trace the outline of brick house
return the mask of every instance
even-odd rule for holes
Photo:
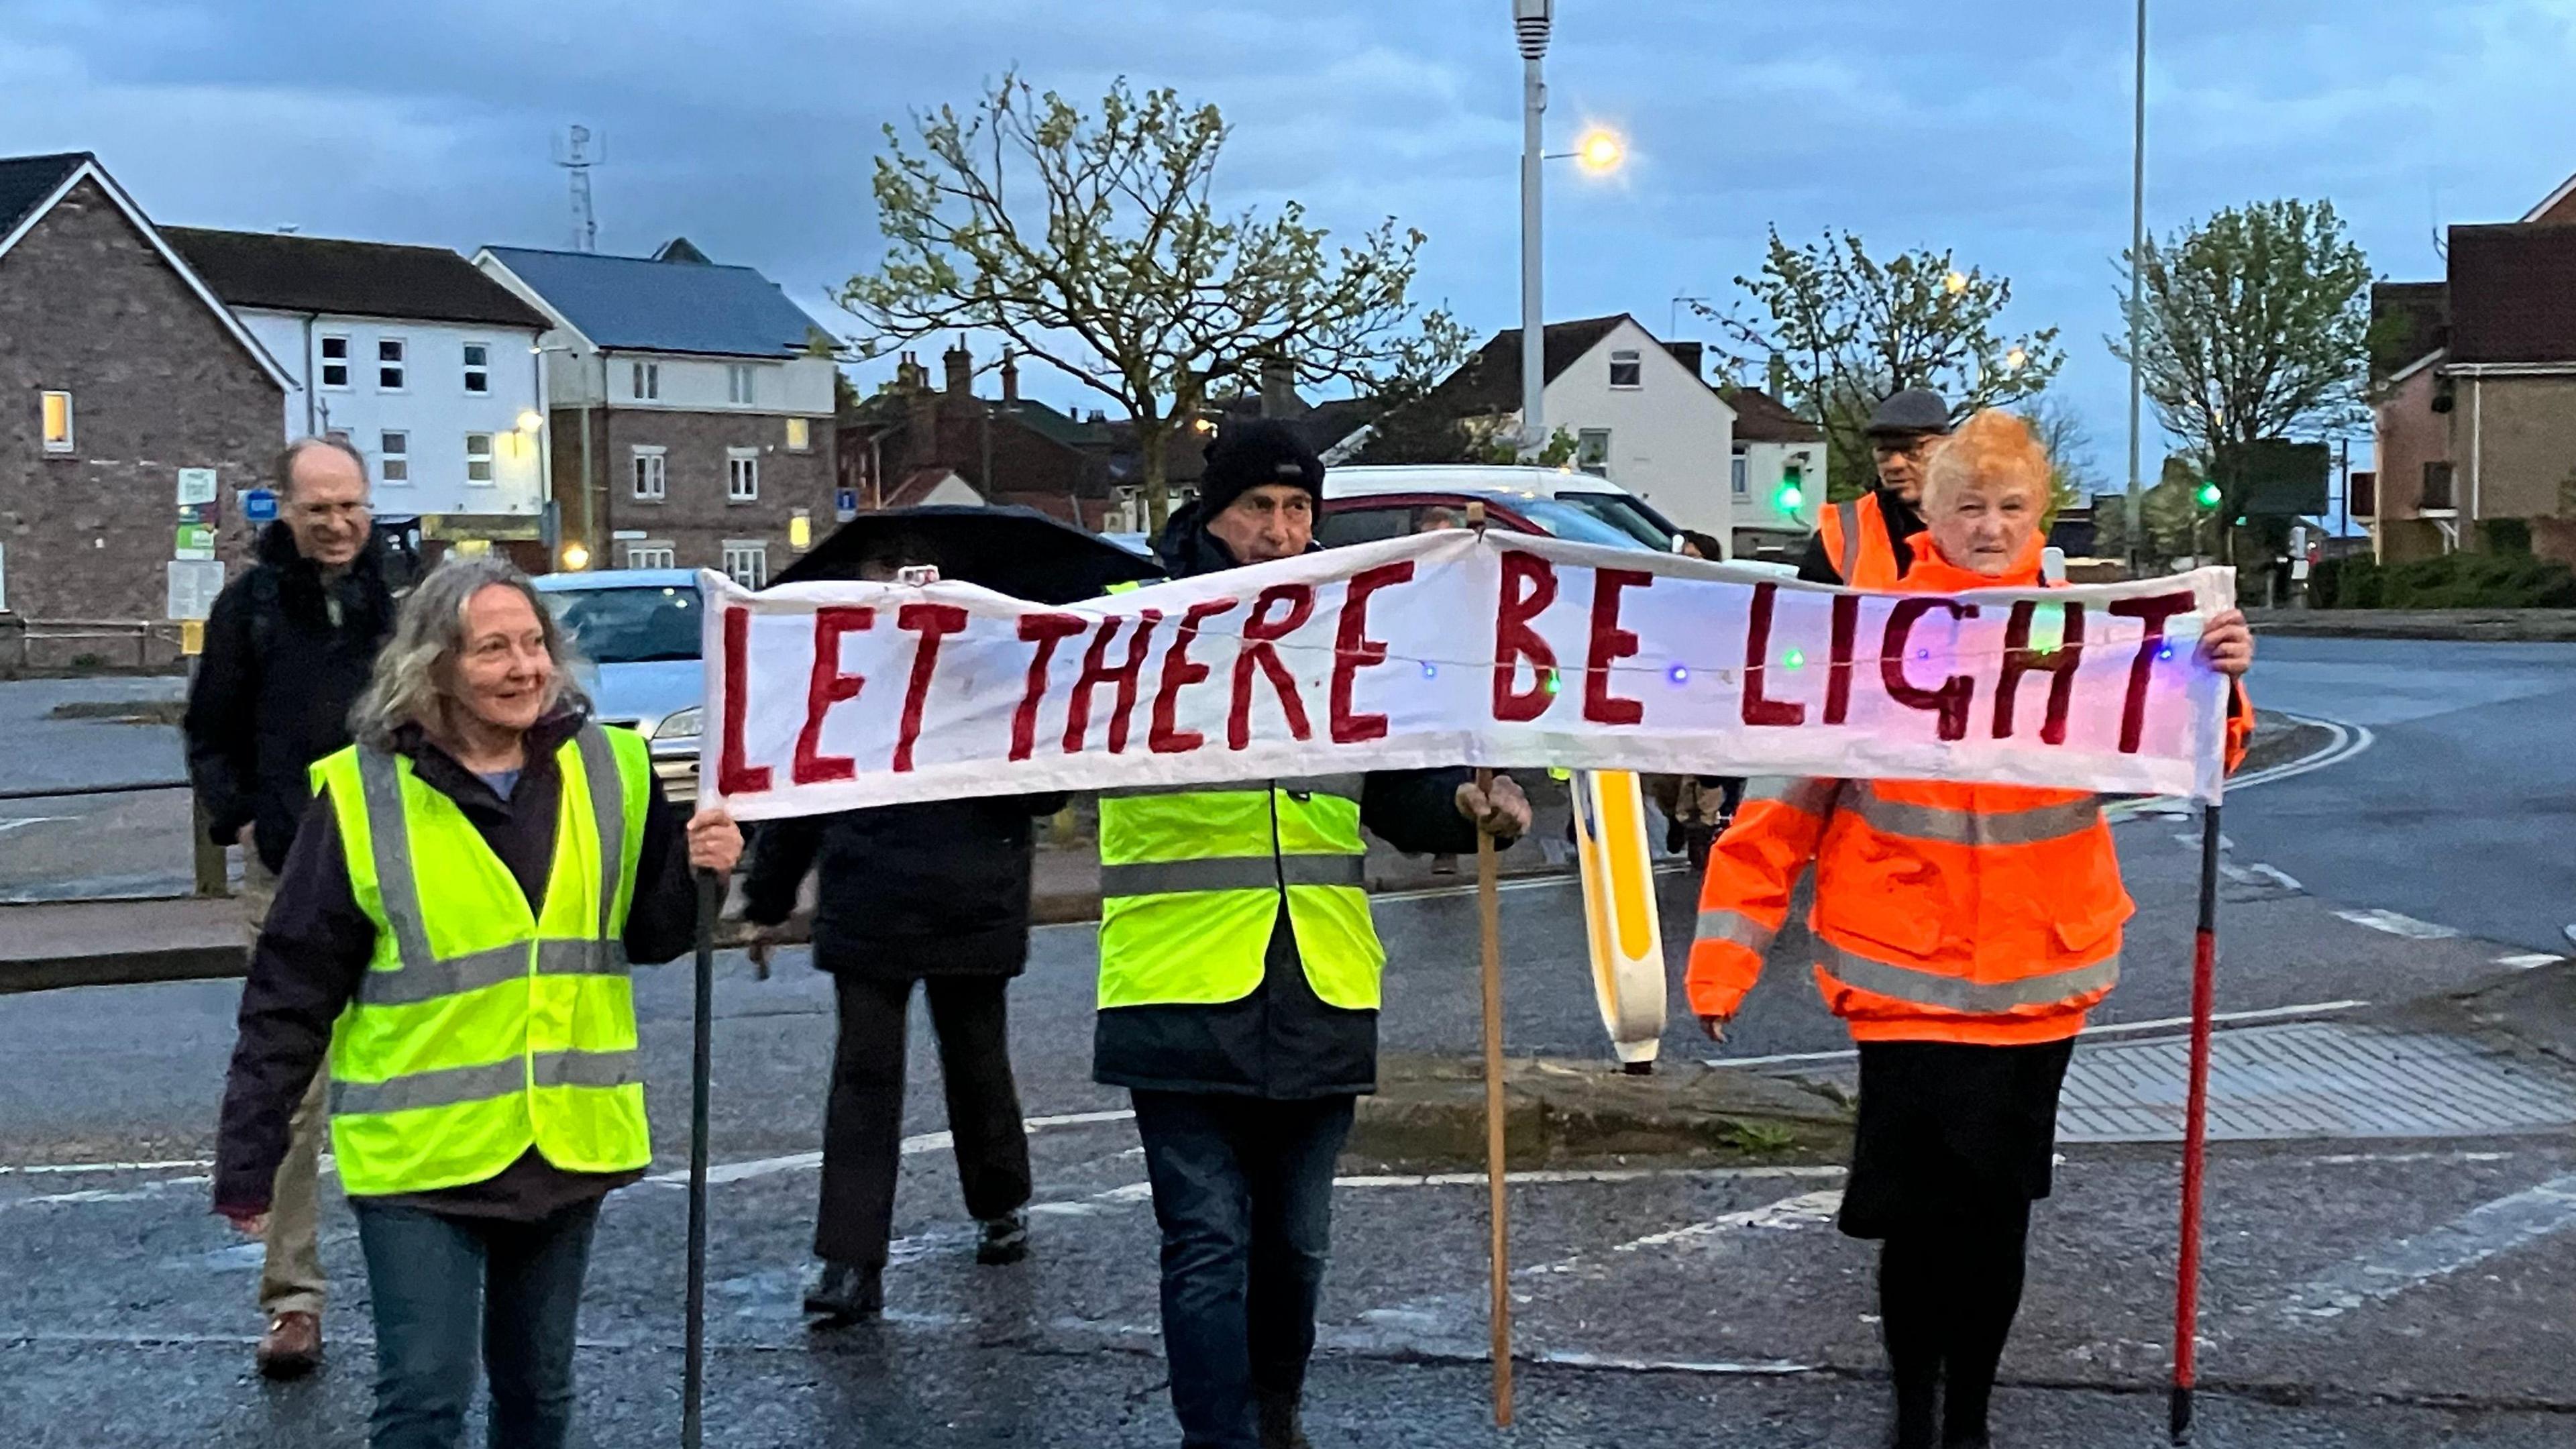
[[[1018,366],[1006,353],[998,368],[1001,394],[997,401],[975,394],[973,356],[962,343],[944,353],[943,387],[931,388],[926,369],[910,354],[901,359],[893,386],[848,408],[838,428],[841,483],[863,510],[928,502],[979,502],[1026,506],[1087,528],[1100,529],[1109,510],[1111,470],[1104,427],[1082,422],[1020,394]]]
[[[2376,467],[2372,498],[2354,497],[2354,516],[2368,518],[2380,558],[2399,562],[2459,550],[2484,550],[2527,535],[2533,553],[2576,564],[2576,178],[2572,178],[2517,223],[2450,227],[2443,282],[2386,284],[2373,288]]]
[[[837,365],[830,336],[758,270],[708,263],[695,248],[676,240],[651,259],[494,246],[480,250],[475,264],[546,316],[551,326],[541,339],[550,416],[552,488],[559,518],[561,568],[703,567],[718,570],[758,588],[831,523],[834,500]]]
[[[160,235],[151,221],[91,154],[0,159],[0,432],[0,610],[27,622],[164,620],[177,531],[180,469],[212,469],[217,487],[218,555],[236,564],[247,556],[248,530],[240,521],[239,492],[262,484],[280,446],[278,424],[286,380],[278,366]]]

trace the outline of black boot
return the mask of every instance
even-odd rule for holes
[[[1261,1449],[1312,1449],[1312,1445],[1301,1430],[1298,1395],[1261,1392],[1256,1394]]]
[[[879,1316],[884,1304],[881,1266],[826,1261],[819,1263],[806,1288],[803,1307],[808,1314],[817,1316],[830,1326]]]
[[[980,1220],[981,1235],[976,1254],[977,1263],[985,1265],[1005,1265],[1023,1261],[1031,1251],[1026,1210],[1015,1209],[998,1217]]]

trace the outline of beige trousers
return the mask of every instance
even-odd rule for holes
[[[322,1313],[327,1285],[318,1245],[318,1161],[326,1124],[327,1066],[317,1074],[291,1118],[289,1147],[274,1179],[259,1292],[259,1307],[271,1318],[287,1312]],[[255,939],[273,900],[277,879],[253,851],[246,851],[241,895],[250,935]]]

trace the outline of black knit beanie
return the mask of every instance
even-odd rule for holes
[[[1305,489],[1319,506],[1325,469],[1314,450],[1289,428],[1275,420],[1251,419],[1228,424],[1208,449],[1199,492],[1199,517],[1204,519],[1224,510],[1251,488],[1267,485],[1284,485]]]

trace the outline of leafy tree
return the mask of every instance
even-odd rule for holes
[[[1171,88],[1138,92],[1115,80],[1093,114],[1008,74],[963,114],[950,107],[914,116],[910,143],[889,124],[873,181],[886,252],[876,272],[850,278],[837,297],[865,328],[857,344],[870,357],[947,331],[988,330],[1108,398],[1134,419],[1154,522],[1167,513],[1166,450],[1223,382],[1253,383],[1267,359],[1286,363],[1302,384],[1340,382],[1368,389],[1422,385],[1466,355],[1467,335],[1444,311],[1421,314],[1409,298],[1424,235],[1388,220],[1340,246],[1292,200],[1267,217],[1252,210],[1222,213],[1212,199],[1217,161],[1230,129],[1214,105],[1187,106]]]
[[[2365,420],[2371,272],[2330,202],[2287,199],[2225,209],[2160,241],[2150,237],[2141,256],[2119,258],[2123,289],[2134,266],[2142,286],[2139,361],[2143,387],[2165,429],[2201,458],[2224,460],[2232,445],[2353,426]],[[2221,517],[2231,520],[2241,515],[2252,480],[2222,466],[2214,477],[2222,489]],[[2131,356],[2126,335],[2112,335],[2109,349],[2125,363]]]
[[[2064,363],[2054,327],[2008,337],[1999,322],[2012,297],[2010,280],[1956,265],[1953,252],[1918,249],[1881,261],[1850,231],[1829,231],[1821,240],[1792,248],[1773,230],[1759,276],[1734,279],[1745,296],[1726,313],[1692,305],[1721,328],[1721,349],[1740,372],[1761,373],[1777,357],[1787,405],[1827,432],[1831,493],[1838,499],[1857,495],[1876,475],[1864,428],[1879,401],[1906,387],[1931,387],[1952,403],[1954,421],[1978,409],[2011,404],[2038,395]]]
[[[2050,457],[2052,469],[2049,520],[2068,507],[2082,507],[2104,484],[2096,463],[2091,438],[2076,410],[2058,398],[2043,398],[2024,412],[2037,440]]]

